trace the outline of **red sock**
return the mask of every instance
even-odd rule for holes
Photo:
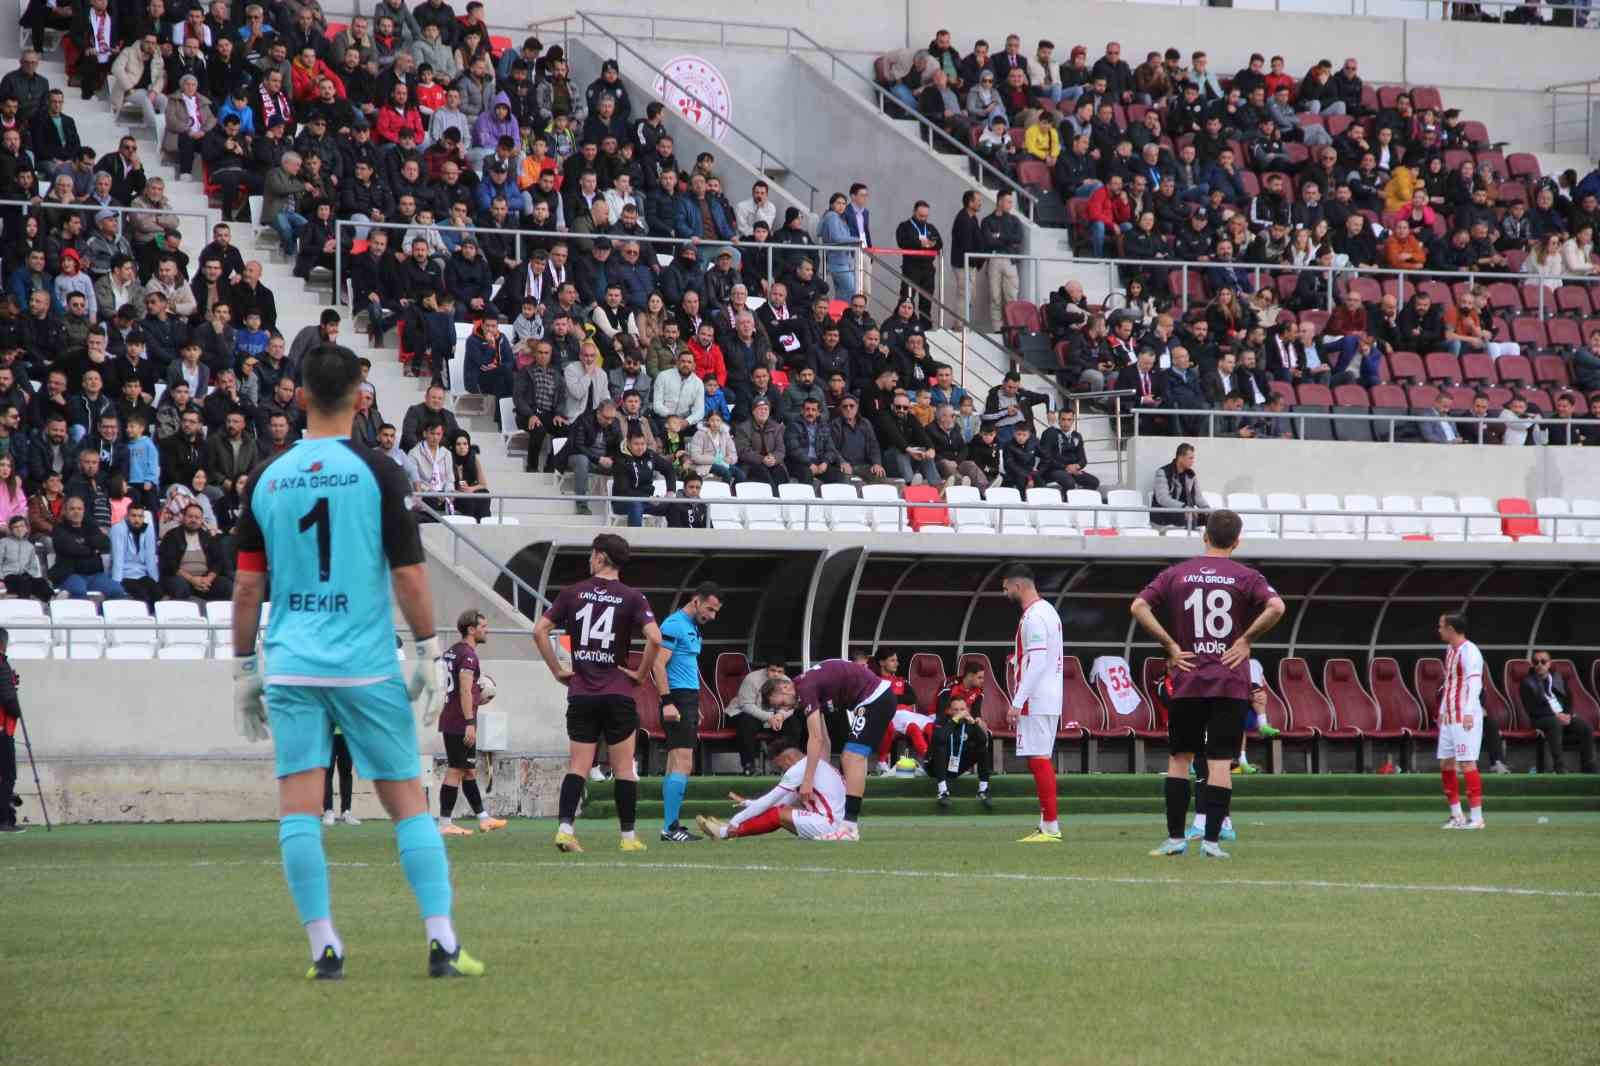
[[[1469,809],[1481,808],[1482,802],[1482,787],[1479,769],[1475,767],[1464,771],[1464,775]]]
[[[750,819],[730,828],[728,837],[741,837],[761,835],[775,832],[781,828],[780,807],[773,807]]]
[[[931,733],[931,726],[923,726],[913,723],[907,727],[906,734],[907,738],[919,757],[925,759],[927,755],[929,746],[929,737]]]
[[[885,732],[878,749],[878,762],[887,762],[891,755],[897,734],[892,724]]]
[[[1448,769],[1441,769],[1441,775],[1445,797],[1450,805],[1454,806],[1459,804],[1459,792],[1457,772],[1453,767]]]
[[[1041,818],[1046,823],[1058,821],[1057,790],[1057,781],[1051,761],[1048,757],[1032,757],[1027,760],[1030,771],[1034,777],[1041,809]]]

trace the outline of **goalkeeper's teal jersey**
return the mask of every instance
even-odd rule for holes
[[[237,526],[239,569],[264,572],[268,578],[271,611],[264,641],[264,675],[269,683],[340,687],[398,676],[389,569],[421,563],[424,558],[416,523],[408,507],[409,483],[399,465],[344,438],[302,439],[253,471]]]

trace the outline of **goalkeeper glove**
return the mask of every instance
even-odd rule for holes
[[[269,738],[267,711],[264,699],[263,679],[259,671],[258,655],[250,655],[234,660],[234,705],[236,725],[241,735],[251,742],[265,741]]]
[[[437,635],[417,642],[411,676],[407,684],[407,691],[415,711],[421,711],[423,725],[428,728],[435,724],[444,706],[446,699],[441,652]]]

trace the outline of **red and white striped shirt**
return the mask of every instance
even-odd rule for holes
[[[1462,724],[1465,717],[1470,715],[1475,723],[1482,718],[1481,695],[1483,683],[1484,660],[1477,646],[1470,641],[1464,640],[1447,651],[1438,720],[1441,726]]]

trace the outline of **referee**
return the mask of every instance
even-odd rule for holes
[[[661,624],[662,650],[651,671],[658,692],[667,750],[666,775],[663,785],[663,826],[660,837],[663,842],[687,842],[702,839],[682,826],[679,819],[698,737],[700,678],[699,657],[701,649],[700,627],[714,620],[721,608],[721,591],[718,585],[708,582],[700,584],[688,601]]]

